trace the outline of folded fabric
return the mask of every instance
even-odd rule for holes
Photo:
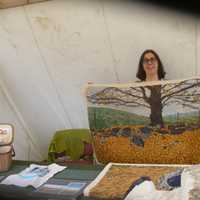
[[[151,181],[144,181],[144,182],[139,185],[138,185],[128,194],[124,200],[134,200],[132,199],[141,200],[167,200],[171,199],[176,200],[181,200],[180,196],[181,192],[181,190],[180,188],[172,190],[173,191],[164,191],[156,190],[156,189],[153,182]]]
[[[132,183],[132,184],[127,191],[124,196],[125,198],[129,193],[129,192],[135,188],[133,187],[137,187],[136,186],[141,184],[142,182],[147,181],[151,181],[149,177],[145,176],[143,176],[141,177]]]
[[[193,165],[189,167],[185,168],[182,174],[182,178],[181,187],[183,188],[182,192],[182,196],[180,200],[199,200],[200,198],[200,164],[196,164],[198,165]]]
[[[158,179],[158,184],[157,182],[156,188],[159,190],[171,190],[173,189],[181,186],[181,174],[183,170],[183,168],[181,169],[179,169],[174,172],[169,173],[162,176]]]
[[[57,131],[54,136],[49,146],[48,155],[48,160],[52,162],[55,162],[56,158],[56,154],[64,154],[70,160],[78,160],[84,155],[84,151],[85,149],[88,154],[88,149],[87,144],[90,144],[91,146],[92,140],[90,133],[88,129],[67,129],[69,130],[65,130]]]

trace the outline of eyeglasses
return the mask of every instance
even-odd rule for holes
[[[148,64],[150,61],[150,63],[154,63],[158,60],[154,57],[148,59],[144,59],[143,61],[143,64]]]

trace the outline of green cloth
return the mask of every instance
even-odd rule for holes
[[[49,146],[48,153],[48,161],[54,162],[55,160],[55,153],[58,153],[65,152],[66,156],[70,156],[70,159],[73,160],[79,160],[82,155],[83,155],[84,151],[84,142],[91,143],[92,143],[92,140],[91,135],[89,129],[66,129],[68,130],[64,130],[58,131],[55,133],[53,138]]]

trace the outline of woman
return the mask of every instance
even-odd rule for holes
[[[164,79],[165,75],[165,71],[164,70],[163,65],[158,55],[154,50],[148,49],[143,52],[140,58],[138,67],[138,71],[136,76],[142,81],[156,81]],[[150,106],[151,110],[150,119],[151,122],[150,125],[155,126],[163,127],[164,125],[162,115],[162,110],[163,108],[161,98],[161,86],[159,85],[148,87],[149,91],[150,89],[150,96],[145,98],[147,99],[146,100]]]
[[[138,70],[136,77],[138,78],[142,81],[155,81],[164,79],[165,75],[166,74],[164,70],[163,65],[158,55],[155,51],[151,49],[146,49],[142,54],[139,61]]]

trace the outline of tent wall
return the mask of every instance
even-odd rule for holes
[[[83,95],[83,85],[89,81],[97,83],[131,82],[136,80],[135,76],[140,55],[146,48],[152,48],[159,53],[167,72],[167,79],[183,78],[200,74],[199,62],[200,36],[200,21],[198,17],[152,5],[141,3],[137,1],[75,0],[54,0],[15,8],[0,10],[0,53],[1,57],[0,64],[0,79],[2,83],[0,87],[0,116],[1,122],[8,122],[13,124],[16,128],[15,144],[16,148],[16,159],[41,159],[40,155],[45,157],[50,140],[56,130],[68,128],[88,128],[87,112]],[[10,102],[2,91],[2,86],[10,98]]]
[[[46,1],[44,0],[0,0],[0,9],[5,8],[20,6],[32,3],[37,3],[42,1]]]

